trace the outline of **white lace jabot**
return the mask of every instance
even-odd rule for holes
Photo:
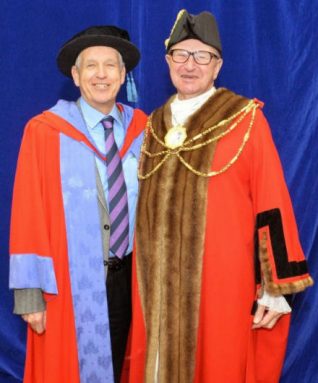
[[[207,100],[209,98],[215,93],[216,89],[217,88],[213,87],[206,92],[196,97],[184,100],[180,100],[177,95],[171,104],[172,124],[173,126],[178,125],[183,125],[189,116],[198,110]]]

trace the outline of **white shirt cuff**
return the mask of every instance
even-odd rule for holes
[[[292,311],[284,296],[280,296],[278,297],[270,296],[265,290],[262,297],[263,298],[261,298],[257,300],[258,304],[265,306],[271,311],[275,311],[279,313],[289,313]]]

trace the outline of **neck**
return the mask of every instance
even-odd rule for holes
[[[204,99],[204,95],[209,94],[215,90],[214,84],[212,84],[207,90],[199,94],[191,95],[186,95],[178,93],[177,94],[177,99],[180,101],[184,101],[189,100],[200,99],[202,96]]]
[[[115,104],[115,102],[104,104],[100,104],[92,103],[87,100],[82,96],[82,98],[85,102],[88,105],[92,108],[101,113],[105,115],[108,115],[112,110]]]

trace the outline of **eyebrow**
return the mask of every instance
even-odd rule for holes
[[[114,58],[108,58],[102,61],[105,63],[117,63],[115,62],[119,61]],[[87,63],[95,63],[99,61],[98,59],[90,58],[89,58],[84,61]]]

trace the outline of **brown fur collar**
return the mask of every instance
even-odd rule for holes
[[[136,228],[137,272],[141,301],[145,320],[147,339],[147,352],[144,382],[154,381],[156,360],[159,352],[159,382],[192,382],[194,374],[200,301],[202,259],[203,261],[208,179],[197,176],[185,168],[175,155],[166,160],[164,165],[147,180],[141,181],[138,206]],[[189,120],[186,125],[188,138],[230,116],[245,106],[248,100],[225,89],[219,89]],[[185,153],[184,158],[196,169],[205,172],[210,170],[217,142],[214,142],[197,150]],[[155,132],[162,140],[171,126],[170,99],[168,103],[154,112],[152,121]],[[140,165],[141,173],[145,174],[155,167],[160,158],[143,158]],[[145,143],[146,150],[152,153],[160,152],[163,148],[150,134]],[[219,134],[220,131],[211,134]]]

